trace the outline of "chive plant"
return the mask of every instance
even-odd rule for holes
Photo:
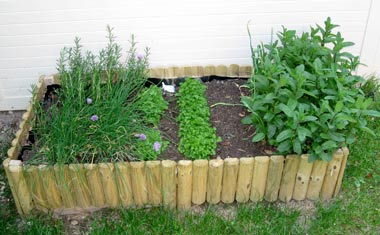
[[[159,119],[159,115],[168,107],[162,97],[162,93],[153,87],[149,88],[144,88],[148,81],[147,71],[149,50],[145,49],[145,55],[137,54],[136,43],[133,36],[130,41],[131,45],[127,55],[126,62],[121,62],[122,49],[115,41],[112,29],[108,26],[108,45],[96,55],[91,52],[83,53],[79,38],[76,38],[74,47],[62,49],[58,64],[58,68],[61,88],[56,90],[57,96],[57,101],[50,104],[36,103],[36,116],[34,127],[37,136],[36,155],[32,160],[37,163],[59,163],[66,164],[79,162],[84,163],[93,163],[125,160],[148,159],[155,159],[164,149],[166,145],[162,140],[157,126],[158,122],[152,122],[149,113],[155,113],[155,120]],[[155,100],[161,104],[153,108],[151,103]]]

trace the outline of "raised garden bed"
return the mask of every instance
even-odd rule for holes
[[[271,202],[279,200],[286,202],[292,199],[299,200],[309,199],[314,200],[321,199],[330,199],[339,192],[348,156],[348,148],[338,149],[329,163],[319,160],[309,163],[307,155],[297,156],[266,155],[250,157],[233,156],[208,160],[167,160],[86,164],[79,164],[26,166],[18,158],[32,128],[30,124],[34,118],[33,107],[29,106],[23,117],[19,130],[8,152],[8,158],[3,163],[19,213],[27,215],[33,208],[44,211],[52,210],[62,213],[69,213],[77,211],[92,210],[105,207],[164,206],[172,208],[189,209],[192,204],[200,205],[206,202],[213,204],[221,202],[225,203],[267,200]],[[251,67],[247,66],[230,65],[232,66],[176,67],[154,69],[150,71],[150,77],[165,79],[169,79],[181,77],[207,77],[218,76],[236,78],[246,78],[250,76]],[[57,83],[57,76],[43,76],[37,86],[37,100],[42,99],[48,86]]]

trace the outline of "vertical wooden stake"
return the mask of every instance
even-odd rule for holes
[[[187,77],[192,77],[195,75],[192,74],[192,70],[190,66],[184,66],[183,68],[184,72],[184,76]]]
[[[93,204],[91,200],[91,196],[87,181],[85,172],[84,165],[80,164],[70,164],[69,167],[69,171],[70,173],[72,186],[76,200],[76,205],[80,208],[84,208],[82,209],[88,208]]]
[[[243,157],[245,158],[240,158],[239,171],[237,183],[236,201],[240,203],[247,202],[249,199],[250,195],[253,171],[254,166],[254,162],[255,162],[253,157]]]
[[[342,161],[341,168],[339,172],[339,176],[338,177],[336,186],[334,192],[334,196],[336,196],[339,192],[341,188],[343,178],[346,166],[349,153],[349,149],[346,147],[344,147],[342,148],[344,156]]]
[[[236,193],[238,172],[239,168],[239,160],[236,158],[228,158],[224,160],[223,178],[222,181],[223,186],[222,189],[221,199],[223,203],[230,203],[234,202]]]
[[[162,204],[162,195],[161,191],[162,185],[162,181],[161,172],[160,161],[147,161],[146,164],[147,185],[148,192],[148,196],[149,204],[153,205],[154,206],[158,206]]]
[[[306,197],[310,200],[315,200],[319,199],[321,190],[325,175],[327,166],[327,162],[319,160],[314,162],[313,168],[310,176],[310,180],[308,188]]]
[[[209,161],[209,171],[208,175],[207,192],[207,202],[211,204],[216,204],[220,202],[222,186],[223,166],[223,160],[219,159],[214,159]]]
[[[279,155],[275,155],[270,157],[270,161],[269,164],[267,182],[265,192],[265,199],[270,202],[273,202],[277,200],[279,192],[281,180],[284,164],[284,156]]]
[[[265,190],[268,172],[269,161],[269,157],[265,156],[259,156],[255,158],[255,162],[254,169],[252,177],[252,184],[250,196],[250,200],[254,202],[261,201],[263,198]]]
[[[104,207],[106,203],[106,200],[104,195],[103,186],[99,166],[98,164],[85,164],[87,182],[90,190],[93,201],[95,207]],[[105,187],[104,187],[105,190],[107,188]]]
[[[119,197],[116,182],[114,171],[114,165],[111,163],[100,163],[97,165],[99,165],[98,169],[100,174],[101,183],[103,187],[105,195],[104,196],[106,204],[113,208],[115,208],[119,206]]]
[[[253,68],[251,67],[253,66],[240,66],[239,69],[239,77],[242,78],[249,78],[251,76]]]
[[[172,209],[176,207],[176,163],[175,161],[167,160],[163,160],[161,164],[162,164],[162,189],[163,205],[168,208]]]
[[[216,75],[215,72],[216,68],[215,70],[215,66],[209,65],[211,66],[206,66],[204,69],[204,76],[209,76]]]
[[[228,68],[228,72],[227,73],[228,77],[232,77],[235,78],[239,76],[239,65],[235,64],[231,64]]]
[[[208,164],[208,160],[195,160],[193,163],[193,173],[192,186],[193,184],[192,191],[192,203],[199,205],[203,204],[206,200],[207,184]]]
[[[223,77],[226,77],[227,75],[227,67],[224,65],[220,65],[216,67],[215,71],[215,75]]]
[[[6,159],[3,164],[5,169],[12,192],[16,205],[19,215],[28,215],[33,207],[31,194],[30,194],[24,175],[22,164],[22,162],[18,160],[12,160]]]
[[[25,174],[26,183],[29,188],[29,192],[31,193],[32,199],[36,208],[42,211],[47,212],[49,207],[47,199],[43,187],[43,183],[40,176],[38,168],[35,166],[30,166],[25,169],[24,175]]]
[[[57,186],[61,196],[62,202],[64,208],[75,208],[76,204],[75,192],[74,191],[68,165],[60,165],[56,164],[55,166],[54,164],[54,172],[57,184]],[[41,178],[43,179],[43,177],[41,174]],[[42,172],[41,169],[40,172]]]
[[[308,188],[310,175],[313,167],[313,163],[309,163],[308,161],[308,157],[310,157],[306,154],[302,154],[300,160],[299,168],[297,172],[295,186],[293,194],[293,199],[298,200],[304,200],[306,196],[307,190]]]
[[[132,162],[130,163],[131,169],[132,188],[134,199],[136,206],[141,207],[147,204],[148,200],[147,189],[147,184],[145,168],[145,163],[143,162]]]
[[[321,191],[321,195],[323,200],[327,200],[332,198],[333,194],[334,194],[335,188],[339,174],[344,156],[343,150],[340,149],[334,153],[332,159],[328,164],[324,180]]]
[[[295,180],[299,164],[299,156],[297,155],[288,155],[285,160],[285,164],[282,177],[279,195],[279,199],[284,202],[289,202],[292,198],[293,193],[295,184]]]
[[[49,204],[49,208],[54,209],[62,208],[63,207],[62,196],[58,186],[53,166],[40,165],[39,168],[40,174],[45,192],[46,197]]]
[[[129,207],[133,205],[134,204],[133,197],[132,186],[130,172],[130,166],[128,162],[117,162],[119,163],[115,163],[115,172],[117,185],[119,193],[119,198],[122,206],[125,207]]]
[[[178,163],[178,181],[177,202],[177,208],[187,210],[191,208],[192,180],[192,161],[188,160],[180,160]]]

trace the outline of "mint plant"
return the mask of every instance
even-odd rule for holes
[[[310,153],[310,162],[320,158],[325,161],[330,161],[333,153],[337,148],[354,143],[357,130],[363,130],[375,135],[367,126],[365,116],[379,117],[380,113],[369,109],[372,101],[365,97],[358,84],[363,78],[353,73],[359,64],[359,58],[346,51],[347,47],[354,45],[354,43],[345,41],[340,32],[332,32],[338,25],[331,24],[331,19],[327,18],[323,27],[318,25],[307,32],[298,35],[295,30],[289,30],[285,28],[277,34],[278,39],[267,44],[261,44],[255,48],[251,47],[254,71],[247,84],[251,91],[252,96],[244,96],[240,99],[251,114],[241,119],[244,124],[254,125],[256,132],[252,139],[253,143],[266,140],[268,144],[275,146],[279,154],[302,153]]]
[[[179,115],[177,119],[179,122],[179,134],[180,140],[178,150],[190,159],[208,159],[210,156],[215,155],[216,147],[217,142],[222,140],[216,136],[216,129],[210,125],[210,111],[205,94],[206,87],[198,80],[188,78],[180,85],[180,89],[177,95],[178,99]]]

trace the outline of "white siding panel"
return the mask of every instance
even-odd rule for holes
[[[250,64],[249,40],[247,34],[247,22],[251,22],[249,26],[254,37],[253,44],[270,40],[271,32],[280,30],[282,25],[299,30],[309,30],[309,25],[322,24],[327,16],[331,16],[334,23],[341,24],[340,30],[345,38],[357,44],[349,50],[355,54],[360,54],[369,12],[372,0],[352,0],[311,0],[307,1],[297,0],[238,0],[234,1],[220,0],[190,0],[176,1],[166,0],[162,1],[144,0],[137,1],[127,0],[114,0],[110,1],[92,0],[77,1],[71,0],[62,1],[22,0],[0,0],[0,110],[25,108],[28,101],[28,90],[41,74],[55,73],[56,61],[63,46],[72,46],[74,37],[80,36],[85,49],[96,51],[106,45],[106,24],[114,26],[118,42],[127,50],[130,34],[135,33],[140,50],[147,46],[151,48],[151,66],[227,64]],[[377,58],[377,54],[370,56]]]
[[[377,75],[380,75],[380,23],[379,25],[380,19],[380,1],[376,0],[373,0],[371,5],[370,14],[368,18],[368,22],[365,35],[364,41],[362,45],[362,50],[361,55],[362,63],[366,65],[359,68],[359,73],[368,75],[370,74],[377,73]]]

